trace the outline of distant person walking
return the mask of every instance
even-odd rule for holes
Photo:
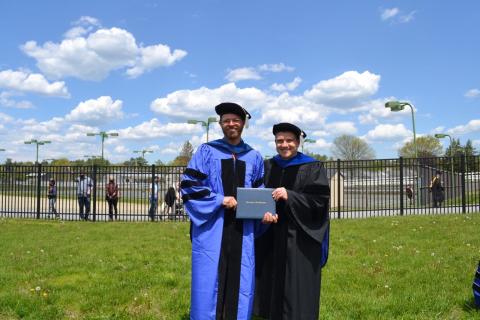
[[[408,185],[407,185],[406,189],[405,192],[406,190],[406,195],[409,200],[410,205],[414,204],[413,203],[414,197],[413,189],[412,186]]]
[[[90,200],[93,184],[91,179],[82,172],[77,180],[77,196],[79,207],[79,215],[81,220],[87,221],[90,211]]]
[[[109,220],[112,221],[113,219],[113,211],[115,214],[115,220],[119,219],[118,218],[118,212],[117,208],[118,200],[118,184],[116,184],[113,177],[112,176],[109,180],[108,184],[106,186],[106,199],[108,203],[109,209]]]
[[[56,208],[57,189],[55,180],[53,179],[54,178],[50,179],[47,191],[47,197],[49,201],[49,217],[50,215],[50,214],[54,214],[56,218],[59,218]]]
[[[178,196],[178,193],[173,185],[168,188],[164,198],[165,203],[164,210],[164,215],[166,216],[170,214],[175,214],[175,205],[177,201]]]
[[[444,192],[444,188],[442,184],[441,177],[441,171],[436,171],[436,174],[433,178],[430,184],[429,189],[432,194],[433,207],[436,207],[441,206],[445,198]]]

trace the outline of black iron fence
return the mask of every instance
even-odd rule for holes
[[[90,206],[89,219],[95,221],[107,221],[111,218],[126,221],[179,221],[188,220],[178,193],[178,186],[184,167],[160,166],[136,167],[118,166],[90,166],[86,167],[37,165],[31,166],[2,165],[0,169],[0,217],[8,217],[50,219],[77,220],[81,219],[79,207],[79,181],[81,173],[91,183],[91,191],[88,198]],[[459,156],[415,159],[404,158],[350,161],[329,161],[325,162],[331,189],[330,214],[332,218],[350,218],[397,215],[450,213],[463,213],[479,211],[480,197],[480,156],[469,157]],[[109,216],[109,206],[106,197],[106,186],[112,177],[119,188],[118,215]],[[56,181],[57,195],[55,201],[55,211],[52,210],[51,202],[46,195],[50,178]],[[437,191],[432,191],[430,184],[438,171],[441,184],[441,201],[433,201]],[[173,204],[165,199],[168,189],[175,195]]]

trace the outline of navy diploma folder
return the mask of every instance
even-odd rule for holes
[[[237,201],[236,218],[241,219],[263,219],[264,213],[269,212],[275,214],[276,209],[275,202],[272,197],[272,193],[274,189],[270,188],[242,188],[238,187],[237,190]]]

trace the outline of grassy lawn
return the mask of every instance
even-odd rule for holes
[[[103,223],[15,220],[2,219],[0,223],[0,319],[189,319],[190,246],[187,223]],[[480,319],[480,311],[474,310],[471,286],[476,266],[480,257],[480,214],[467,215],[415,216],[332,221],[330,258],[327,267],[323,269],[321,319]]]

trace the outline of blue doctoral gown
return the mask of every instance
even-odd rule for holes
[[[263,187],[263,161],[260,154],[242,141],[239,145],[234,146],[221,139],[200,146],[189,163],[182,177],[181,188],[182,197],[187,212],[192,222],[192,273],[190,318],[194,320],[213,319],[250,319],[252,312],[255,280],[254,273],[255,264],[254,247],[254,238],[267,228],[258,221],[235,219],[235,210],[222,207],[224,196],[236,196],[236,187]]]

